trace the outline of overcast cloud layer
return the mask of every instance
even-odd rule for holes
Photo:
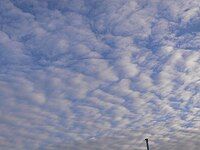
[[[195,150],[200,149],[200,27],[200,0],[195,0],[0,0],[0,150],[7,150],[141,150],[145,150],[144,140],[147,136],[150,140],[150,148],[157,150]]]

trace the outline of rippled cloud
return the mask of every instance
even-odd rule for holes
[[[180,0],[176,1],[170,0],[166,1],[158,0],[56,0],[0,0],[0,7],[0,142],[0,149],[4,150],[15,149],[48,149],[91,150],[95,149],[104,150],[111,149],[127,150],[132,149],[139,150],[145,149],[144,139],[148,137],[150,141],[150,148],[158,150],[165,150],[169,149],[180,150],[197,150],[200,146],[199,139],[200,132],[199,128],[200,120],[200,34],[199,21],[200,4],[198,0]]]

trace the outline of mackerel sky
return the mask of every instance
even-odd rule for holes
[[[0,150],[146,150],[144,138],[150,138],[150,148],[156,150],[200,150],[200,0],[194,0],[0,0]]]

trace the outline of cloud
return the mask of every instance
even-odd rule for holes
[[[0,5],[0,98],[0,149],[20,149],[67,149],[71,150],[110,149],[119,149],[123,150],[136,149],[146,149],[144,140],[147,136],[150,140],[150,147],[157,150],[162,149],[198,149],[199,145],[200,101],[200,71],[199,66],[200,62],[199,41],[199,4],[198,0],[163,1],[159,0],[116,0],[93,0],[62,0],[58,1],[50,0],[41,1],[37,0],[1,0]]]

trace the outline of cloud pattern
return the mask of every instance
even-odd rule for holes
[[[179,150],[195,150],[200,148],[200,69],[200,4],[198,0],[170,0],[166,1],[158,0],[44,0],[0,0],[0,7],[0,142],[0,149],[5,150],[17,149],[44,150],[64,149],[71,150],[141,150],[145,149],[144,138],[148,137],[150,141],[150,148],[157,150],[166,150],[170,149]]]

